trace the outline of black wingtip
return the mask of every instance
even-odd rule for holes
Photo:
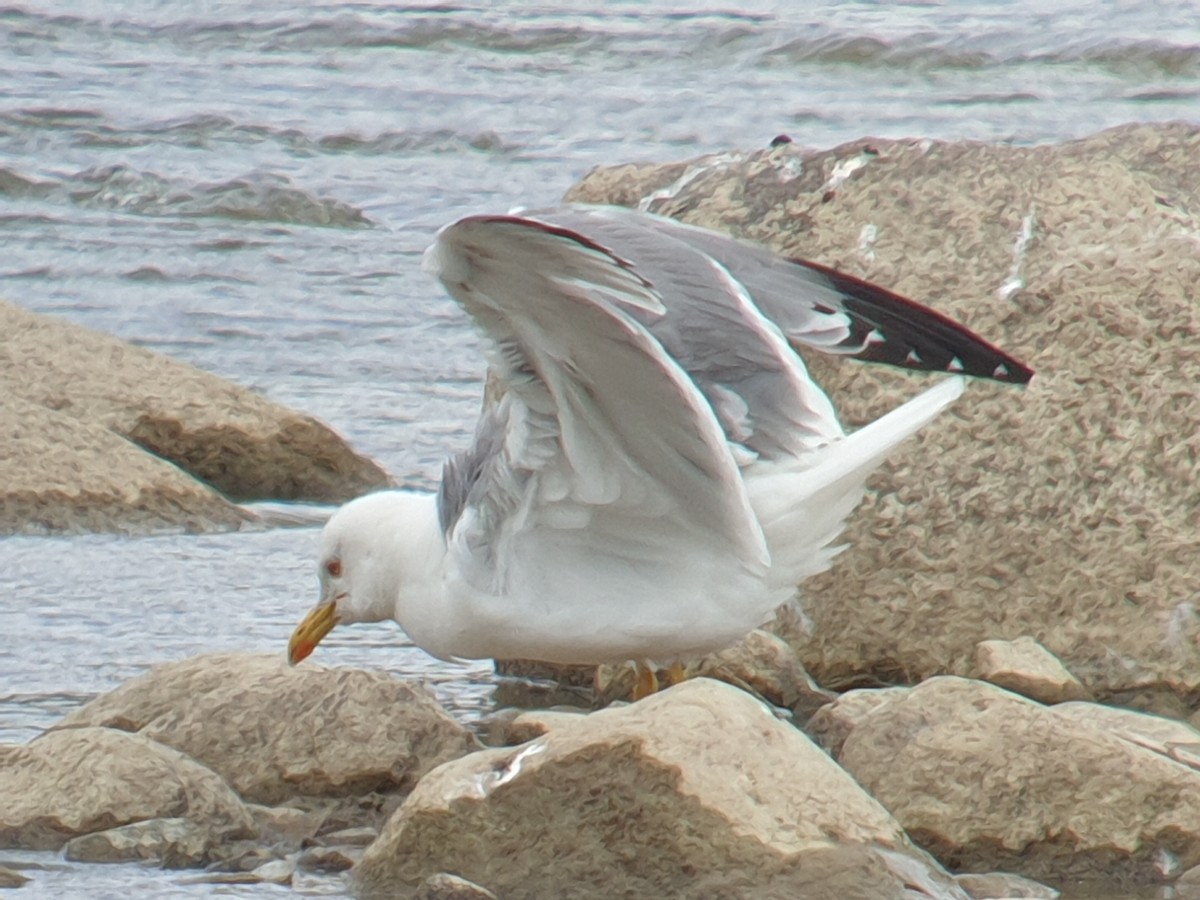
[[[1018,385],[1028,383],[1035,374],[1032,369],[952,319],[926,306],[871,283],[820,264],[804,260],[793,261],[823,275],[840,294],[843,309],[851,321],[851,332],[839,349],[855,358],[915,370],[948,372]]]

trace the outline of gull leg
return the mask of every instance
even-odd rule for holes
[[[636,681],[633,692],[633,698],[635,702],[656,693],[659,687],[658,679],[653,665],[646,660],[634,660],[634,667]]]
[[[671,686],[679,684],[686,680],[688,676],[685,667],[682,662],[675,660],[666,672],[666,685]]]

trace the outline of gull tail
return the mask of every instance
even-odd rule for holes
[[[943,412],[964,390],[964,378],[956,377],[941,382],[854,433],[795,460],[756,467],[747,472],[747,486],[753,508],[762,527],[771,556],[770,586],[789,595],[802,580],[828,568],[841,547],[832,544],[844,528],[845,521],[862,498],[868,476],[903,442]]]

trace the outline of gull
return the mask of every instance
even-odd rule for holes
[[[334,625],[394,619],[417,646],[443,659],[502,658],[578,664],[621,662],[667,665],[730,645],[767,620],[806,578],[831,566],[846,519],[861,499],[867,478],[899,444],[935,418],[963,392],[963,374],[1022,385],[1032,370],[936,311],[862,280],[811,262],[792,260],[712,231],[624,208],[574,205],[519,213],[469,216],[443,227],[422,260],[478,328],[500,396],[484,406],[470,447],[447,460],[438,492],[384,491],[360,497],[337,510],[322,531],[319,562],[320,601],[294,630],[287,653],[293,665],[308,656]],[[829,399],[808,373],[797,348],[952,374],[882,417],[847,435]]]

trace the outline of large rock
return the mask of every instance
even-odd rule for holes
[[[389,482],[379,466],[353,452],[340,437],[314,418],[284,408],[212,374],[56,317],[39,315],[0,300],[0,387],[6,396],[0,415],[0,532],[101,530],[140,531],[161,527],[198,529],[228,527],[249,517],[228,502],[269,499],[341,502]]]
[[[217,774],[175,750],[144,737],[104,728],[84,728],[47,733],[26,745],[0,745],[0,846],[55,850],[76,836],[151,819],[182,818],[202,829],[205,848],[210,852],[225,841],[254,836],[252,819],[240,799]]]
[[[1032,147],[911,140],[864,140],[823,152],[806,152],[794,144],[670,165],[619,166],[595,171],[569,193],[569,200],[631,204],[763,242],[786,254],[817,260],[937,306],[1030,363],[1038,373],[1027,390],[975,383],[954,409],[895,454],[846,535],[853,548],[805,586],[812,633],[792,635],[810,672],[824,685],[969,673],[978,641],[1033,634],[1089,687],[1106,695],[1155,687],[1170,694],[1198,696],[1200,619],[1193,606],[1200,546],[1194,483],[1200,451],[1200,251],[1200,126],[1181,124],[1125,126],[1061,145]],[[813,359],[812,368],[851,426],[873,418],[918,391],[923,379],[866,365]]]
[[[909,834],[951,868],[982,872],[1001,869],[1060,884],[1077,879],[1108,885],[1161,881],[1164,859],[1171,859],[1176,872],[1200,862],[1200,772],[1110,731],[1108,721],[1100,715],[1090,724],[1077,704],[1069,715],[985,683],[948,676],[931,679],[908,691],[890,692],[880,704],[856,704],[860,714],[836,754],[840,763],[899,819]]]
[[[235,527],[255,517],[172,464],[131,444],[128,440],[99,423],[67,414],[12,395],[6,397],[0,414],[3,425],[0,456],[0,533],[42,533],[108,531],[147,532],[172,529],[200,531]]]
[[[375,791],[407,791],[427,770],[479,747],[475,737],[438,707],[428,691],[380,673],[351,669],[326,669],[311,665],[289,668],[281,655],[211,654],[159,666],[66,716],[56,729],[102,726],[131,731],[179,750],[223,775],[243,797],[262,803],[276,803],[296,795],[352,796]]]
[[[767,706],[738,690],[706,679],[687,682],[631,706],[614,707],[565,723],[521,747],[487,750],[441,766],[425,776],[354,869],[365,897],[412,897],[429,876],[450,871],[509,900],[552,897],[575,898],[643,897],[702,898],[794,898],[965,897],[950,878],[910,844],[892,817],[800,732],[776,719]]]

